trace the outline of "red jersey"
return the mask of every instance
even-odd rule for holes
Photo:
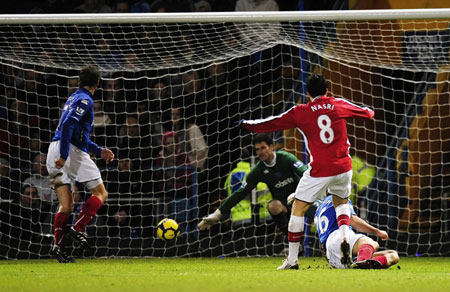
[[[278,131],[297,127],[302,133],[305,139],[307,150],[310,156],[309,168],[311,177],[324,177],[337,175],[348,171],[352,169],[352,162],[349,153],[350,144],[348,140],[346,124],[345,118],[359,117],[370,119],[374,117],[374,111],[366,107],[359,106],[344,99],[325,96],[321,96],[306,104],[298,105],[280,115],[263,119],[251,120],[243,120],[242,126],[251,131],[260,133]]]

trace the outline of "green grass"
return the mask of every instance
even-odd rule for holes
[[[450,291],[450,258],[401,258],[399,265],[386,270],[344,270],[330,269],[323,258],[300,258],[301,270],[275,271],[276,267],[282,262],[282,258],[181,258],[175,259],[149,258],[129,259],[78,259],[75,264],[60,264],[53,260],[20,260],[0,261],[0,292],[11,291],[76,291],[80,292],[91,291],[130,291],[134,292],[141,291],[237,291],[241,292],[288,291],[364,291],[418,291],[422,292],[441,291]]]

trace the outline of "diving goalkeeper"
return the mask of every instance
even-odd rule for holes
[[[212,225],[219,221],[223,214],[228,212],[237,204],[249,195],[259,182],[266,183],[273,199],[268,204],[268,210],[276,224],[285,235],[288,235],[288,224],[290,216],[290,211],[288,208],[288,197],[295,192],[298,183],[303,174],[308,168],[293,155],[285,151],[279,151],[275,152],[273,140],[266,134],[257,134],[253,141],[256,152],[260,160],[250,171],[240,189],[232,193],[219,207],[215,212],[204,218],[198,225],[199,230],[210,229]]]

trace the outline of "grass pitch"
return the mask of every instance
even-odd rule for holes
[[[132,259],[79,259],[73,264],[60,264],[55,260],[20,260],[0,261],[0,291],[65,291],[109,291],[130,291],[134,292],[143,291],[215,291],[241,291],[252,292],[279,291],[283,292],[290,291],[361,291],[365,292],[374,291],[450,291],[450,258],[401,258],[399,264],[386,270],[344,270],[330,269],[323,258],[300,258],[300,270],[275,271],[281,263],[283,258],[172,258],[168,259],[158,258],[134,258]]]

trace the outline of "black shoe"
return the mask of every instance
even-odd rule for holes
[[[345,267],[349,267],[352,263],[352,261],[350,255],[350,245],[346,239],[344,238],[341,243],[340,247],[341,251],[341,264],[345,266]]]
[[[87,240],[87,237],[81,232],[77,232],[72,226],[69,230],[69,232],[70,236],[77,246],[81,247],[84,250],[89,250],[90,248],[90,246]]]
[[[64,250],[57,246],[53,246],[51,252],[50,252],[52,256],[53,256],[57,259],[59,263],[74,263],[75,261],[73,257],[68,255]]]
[[[353,269],[381,269],[383,268],[380,262],[376,260],[371,259],[368,259],[364,260],[356,262],[350,266]]]

